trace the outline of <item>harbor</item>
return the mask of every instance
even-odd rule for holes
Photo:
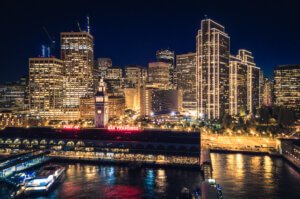
[[[54,164],[60,164],[66,167],[65,173],[66,177],[62,182],[56,185],[52,191],[47,194],[31,198],[35,198],[92,198],[176,198],[183,187],[193,190],[203,181],[202,174],[196,169],[160,168],[144,167],[133,169],[124,165],[116,165],[89,163],[64,163],[54,162]],[[300,197],[298,189],[298,185],[300,181],[300,176],[292,166],[284,161],[280,158],[265,156],[258,156],[242,154],[229,154],[211,153],[211,159],[213,166],[213,172],[215,180],[222,186],[223,198],[242,198],[246,195],[255,198],[267,198],[278,199],[283,198],[292,199]],[[2,193],[7,193],[7,189],[1,186],[0,191],[2,196],[6,196]]]

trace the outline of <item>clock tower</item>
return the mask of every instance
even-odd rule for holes
[[[102,80],[104,79],[100,79],[98,89],[95,96],[95,127],[98,128],[106,128],[108,123],[108,97],[106,94],[106,86],[104,81]]]

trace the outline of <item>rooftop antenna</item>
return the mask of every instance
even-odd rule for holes
[[[209,18],[208,17],[207,14],[204,15],[205,19]]]
[[[78,20],[77,24],[80,32],[82,32],[79,21]]]
[[[89,20],[89,16],[87,16],[87,32],[90,33],[90,27]]]

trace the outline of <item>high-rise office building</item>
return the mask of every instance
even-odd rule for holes
[[[125,97],[123,93],[123,95],[118,93],[119,94],[111,94],[108,98],[109,116],[109,118],[121,118],[119,117],[124,116],[125,110]]]
[[[81,97],[92,96],[94,93],[93,60],[93,37],[90,33],[86,32],[62,32],[61,35],[61,59],[63,60],[64,68],[64,93],[63,106],[66,113],[66,119],[79,119],[79,111],[80,99]]]
[[[95,68],[98,73],[98,77],[102,78],[102,79],[106,78],[107,69],[112,67],[112,59],[110,58],[98,58],[95,62]]]
[[[295,110],[298,117],[299,119],[300,115],[300,64],[296,64],[298,65],[284,65],[276,67],[274,71],[274,87],[275,105],[280,106],[291,108]]]
[[[140,101],[140,115],[143,116],[150,116],[152,113],[152,94],[154,90],[158,89],[158,88],[150,84],[145,84],[147,85],[142,86],[141,90]]]
[[[274,86],[273,88],[273,81],[269,79],[265,78],[264,83],[263,89],[262,94],[263,92],[263,105],[266,106],[272,106],[274,101],[273,90]]]
[[[142,86],[144,86],[146,82],[147,76],[146,69],[141,67],[141,66],[130,65],[125,67],[125,73],[124,92],[125,96],[126,108],[134,110],[138,112],[140,111],[140,107],[141,91]]]
[[[30,112],[34,115],[44,117],[57,119],[61,114],[62,102],[63,98],[63,63],[61,60],[54,58],[29,58],[29,102]]]
[[[143,73],[143,68],[141,66],[129,65],[125,67],[125,87],[128,88],[134,88],[139,87],[143,84],[146,82],[144,82]]]
[[[242,63],[242,60],[234,56],[230,56],[230,60],[229,79],[229,114],[232,115],[237,115],[241,114],[242,115],[246,114],[247,108],[247,75],[248,67],[246,64]]]
[[[197,106],[196,91],[196,53],[189,53],[185,54],[177,55],[176,58],[177,80],[177,85],[179,90],[182,90],[182,96],[183,94],[182,103],[182,109],[183,111],[192,115],[196,115]]]
[[[175,64],[175,55],[174,51],[168,50],[158,50],[156,53],[156,57],[158,62],[163,62],[169,64],[169,81],[170,87],[175,88],[176,88],[177,84],[177,74]]]
[[[149,62],[148,75],[148,82],[152,84],[156,84],[163,88],[168,87],[169,87],[169,69],[170,65],[168,63],[160,62],[151,62],[150,64]]]
[[[79,106],[80,112],[80,119],[83,120],[94,120],[95,114],[95,100],[94,96],[87,96],[89,97],[84,97],[80,98],[80,108]]]
[[[251,52],[243,49],[242,49],[238,51],[238,53],[237,58],[241,59],[242,63],[247,65],[247,109],[249,113],[252,113],[260,107],[260,92],[261,86],[260,82],[261,76],[261,72],[259,67],[257,67],[254,61],[254,58]]]
[[[219,119],[228,111],[229,107],[229,67],[230,45],[230,39],[223,26],[210,19],[201,20],[201,28],[198,32],[196,44],[196,77],[197,99],[197,113],[198,117],[204,117],[208,119]]]
[[[106,78],[104,80],[107,85],[107,91],[108,93],[112,93],[119,92],[122,87],[123,89],[123,73],[122,68],[118,67],[112,67],[107,69]]]
[[[152,98],[151,96],[152,102],[152,109],[151,111],[155,114],[168,114],[174,112],[181,112],[182,110],[182,94],[181,90],[171,89],[164,90],[160,89],[158,89],[152,91]]]
[[[0,111],[6,110],[7,111],[18,112],[27,110],[27,81],[28,83],[27,78],[20,78],[18,81],[14,82],[9,82],[0,85]]]
[[[264,82],[265,80],[264,75],[262,70],[260,68],[259,81],[259,106],[260,108],[263,104],[263,98]]]

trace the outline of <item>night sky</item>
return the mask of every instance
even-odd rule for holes
[[[91,32],[95,39],[95,57],[112,57],[114,66],[124,66],[128,64],[138,64],[144,66],[149,62],[155,60],[155,54],[156,50],[164,48],[174,49],[177,54],[195,51],[195,38],[201,22],[205,15],[225,26],[227,32],[231,38],[231,54],[236,54],[238,49],[244,48],[253,52],[257,65],[261,67],[267,76],[271,76],[274,65],[300,63],[300,18],[299,3],[295,0],[285,1],[267,0],[242,0],[238,1],[188,0],[176,1],[158,0],[141,0],[137,1],[123,0],[81,0],[64,0],[58,1],[42,0],[18,0],[0,0],[0,23],[1,27],[0,36],[0,65],[1,69],[0,82],[13,81],[28,73],[28,58],[37,56],[41,54],[40,45],[50,43],[42,27],[47,27],[49,33],[56,38],[56,56],[59,57],[59,33],[65,31],[78,31],[77,21],[79,21],[82,29],[86,27],[86,16],[90,15]]]

